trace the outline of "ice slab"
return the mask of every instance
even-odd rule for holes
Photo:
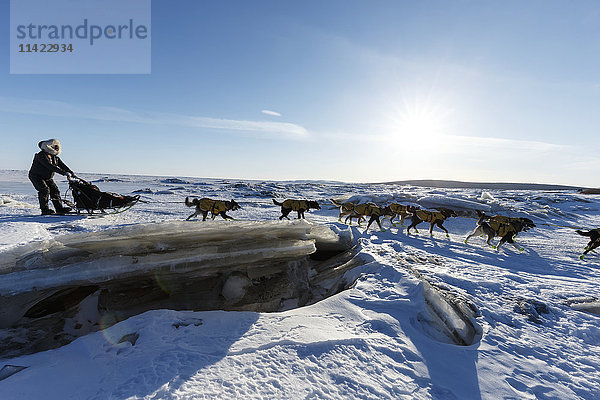
[[[98,232],[82,233],[58,236],[50,240],[19,246],[0,253],[0,297],[32,290],[42,290],[66,284],[87,284],[158,271],[211,275],[216,268],[220,270],[260,261],[296,258],[313,253],[315,249],[315,241],[307,236],[311,230],[311,225],[303,221],[285,222],[213,222],[209,223],[174,221],[170,222],[134,225]]]
[[[333,229],[301,221],[240,222],[176,221],[126,226],[99,232],[80,233],[57,236],[51,239],[17,246],[0,253],[0,328],[6,329],[5,338],[15,338],[0,347],[0,356],[10,356],[59,346],[89,332],[132,316],[153,309],[194,310],[233,310],[278,311],[285,302],[301,306],[333,294],[322,280],[316,280],[313,272],[336,268],[336,264],[325,264],[322,260],[345,251],[353,245],[350,229]],[[330,280],[338,288],[345,288],[334,275]],[[338,264],[344,264],[347,260],[339,259]]]
[[[26,366],[10,365],[4,365],[0,370],[0,381],[1,381],[23,370],[27,368]]]

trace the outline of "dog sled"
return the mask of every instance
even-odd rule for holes
[[[62,201],[74,210],[73,214],[78,214],[85,210],[89,214],[93,214],[95,210],[103,214],[116,214],[126,211],[135,205],[140,199],[140,195],[131,196],[101,191],[97,186],[78,177],[68,177],[69,187],[65,196],[66,198],[69,193],[73,201],[66,199]]]

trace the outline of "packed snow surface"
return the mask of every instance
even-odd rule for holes
[[[419,225],[421,234],[407,236],[405,228],[390,227],[384,232],[355,227],[351,230],[366,263],[346,272],[356,283],[349,289],[306,307],[276,313],[207,311],[203,312],[156,310],[137,315],[101,331],[88,334],[59,349],[0,360],[0,390],[0,399],[180,399],[203,398],[517,399],[600,399],[600,318],[597,314],[600,297],[600,255],[590,252],[583,261],[578,258],[589,239],[576,234],[574,230],[600,227],[600,197],[564,192],[416,188],[411,186],[352,184],[333,182],[276,182],[183,178],[81,175],[104,190],[127,194],[140,190],[147,203],[140,203],[126,213],[96,218],[66,216],[40,217],[36,208],[37,197],[23,171],[0,171],[0,198],[11,200],[0,206],[0,254],[12,254],[25,246],[36,246],[70,233],[87,234],[121,228],[135,230],[138,224],[183,220],[194,211],[181,203],[186,196],[235,199],[243,208],[229,214],[241,221],[276,221],[281,212],[270,199],[302,198],[320,201],[322,209],[305,214],[311,224],[329,226],[334,233],[344,229],[337,221],[338,211],[328,199],[358,199],[383,204],[393,201],[425,207],[450,207],[462,212],[443,223],[450,232],[449,239],[435,227],[433,238],[426,234],[427,224]],[[496,251],[477,238],[464,245],[463,240],[476,226],[468,212],[478,209],[491,213],[532,218],[537,227],[515,238],[524,249],[523,253],[508,245]],[[473,337],[470,345],[458,345],[439,325],[442,318],[456,333]],[[233,277],[226,290],[234,298],[249,282]],[[470,331],[459,316],[469,308],[476,331]],[[186,224],[218,224],[194,220]],[[66,182],[59,179],[59,187],[66,190]]]

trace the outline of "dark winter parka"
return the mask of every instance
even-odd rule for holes
[[[63,163],[61,159],[57,156],[48,154],[43,151],[41,151],[35,154],[32,165],[29,172],[29,175],[34,175],[44,180],[51,179],[54,175],[55,172],[65,176],[68,173],[73,173],[69,167]]]

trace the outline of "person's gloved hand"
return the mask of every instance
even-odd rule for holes
[[[71,172],[66,172],[66,177],[69,179],[75,178],[75,174],[74,174]]]

